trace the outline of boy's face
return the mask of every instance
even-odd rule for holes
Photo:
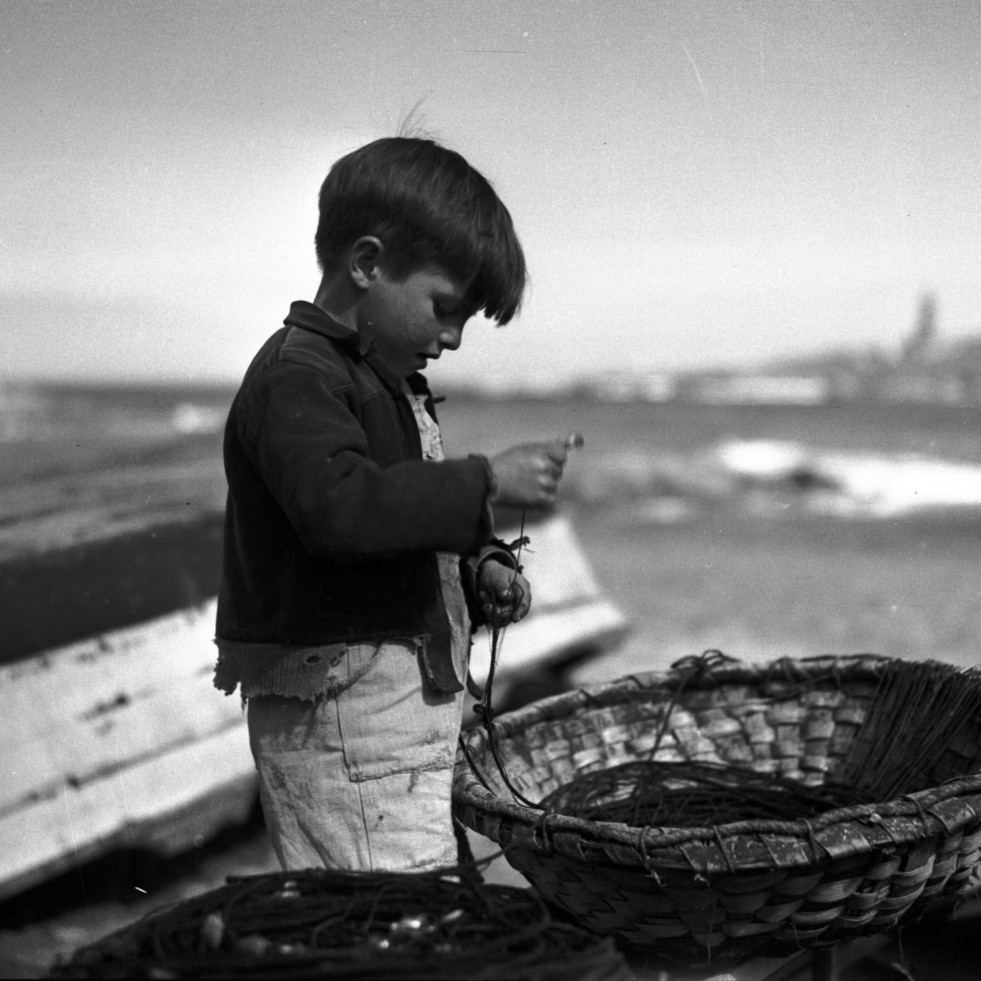
[[[466,297],[467,283],[457,279],[438,266],[428,265],[399,281],[388,275],[380,262],[374,268],[374,273],[358,312],[358,330],[374,340],[377,351],[403,378],[425,367],[429,359],[437,359],[444,350],[455,350],[460,346],[464,326],[474,312]]]

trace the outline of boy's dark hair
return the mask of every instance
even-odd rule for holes
[[[320,217],[315,239],[317,258],[322,269],[330,269],[346,248],[363,235],[376,236],[384,243],[388,271],[398,280],[433,262],[454,276],[471,283],[467,294],[474,307],[502,325],[513,318],[520,306],[527,276],[524,256],[509,213],[487,180],[458,153],[427,139],[396,137],[379,139],[344,156],[334,164],[323,183],[319,198]]]

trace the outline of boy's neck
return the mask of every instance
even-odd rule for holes
[[[325,272],[312,302],[340,324],[352,330],[358,330],[356,310],[358,295],[342,277],[331,275]]]

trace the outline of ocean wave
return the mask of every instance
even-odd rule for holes
[[[187,402],[178,405],[173,411],[170,418],[170,424],[177,433],[184,435],[218,432],[223,428],[227,414],[224,408]]]
[[[812,509],[836,513],[891,517],[934,509],[977,508],[981,505],[981,466],[915,454],[862,453],[818,450],[790,441],[737,441],[721,444],[716,451],[721,465],[745,483],[762,485],[789,484],[809,495]]]
[[[833,517],[897,518],[930,512],[981,509],[981,465],[918,455],[826,450],[789,440],[754,440],[734,439],[688,454],[657,452],[610,452],[598,455],[567,478],[565,493],[583,507],[608,509],[627,520],[643,523],[679,523],[697,516],[708,507],[737,507],[748,513],[764,515],[793,511]]]

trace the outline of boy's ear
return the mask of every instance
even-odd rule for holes
[[[376,236],[361,236],[352,246],[348,255],[348,272],[354,285],[360,289],[367,289],[377,277],[378,271],[378,263],[384,248],[382,242]]]

